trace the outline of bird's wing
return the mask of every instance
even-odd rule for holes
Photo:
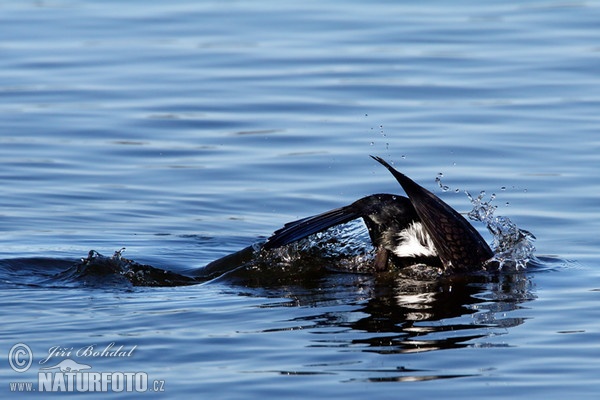
[[[430,234],[442,261],[447,269],[467,269],[479,266],[491,258],[493,253],[485,241],[477,231],[465,218],[432,193],[422,187],[403,174],[399,172],[381,158],[372,156],[377,161],[386,167],[398,181],[407,194],[426,229]]]
[[[345,223],[361,217],[361,214],[356,211],[355,207],[351,205],[335,209],[313,216],[287,223],[280,229],[274,232],[263,245],[263,249],[267,250],[283,246],[309,236],[316,233],[321,232],[333,226]]]

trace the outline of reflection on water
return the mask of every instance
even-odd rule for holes
[[[331,273],[305,280],[290,276],[287,282],[280,278],[280,285],[275,285],[272,277],[267,278],[268,286],[244,287],[246,295],[286,297],[288,302],[272,304],[264,307],[307,307],[316,312],[303,316],[293,316],[283,327],[268,330],[306,330],[313,334],[309,346],[333,348],[342,351],[375,353],[383,355],[417,353],[471,347],[504,347],[508,344],[485,339],[508,333],[508,329],[523,324],[526,318],[510,315],[525,303],[535,300],[531,273],[517,272],[450,277],[439,280],[415,280],[389,273],[378,275]],[[358,365],[343,365],[334,362],[306,366],[302,373],[361,373],[361,380],[376,382],[430,380],[463,377],[468,375],[427,370],[410,369],[405,367],[373,369]],[[352,309],[339,309],[338,305],[351,305]],[[287,374],[291,371],[278,371]]]
[[[384,354],[420,352],[466,347],[471,345],[470,340],[502,333],[501,330],[522,324],[524,319],[507,317],[506,313],[518,309],[522,303],[535,300],[530,279],[524,272],[489,276],[480,275],[456,277],[435,281],[420,281],[407,279],[389,274],[384,274],[376,277],[363,275],[337,274],[323,278],[315,291],[305,287],[288,288],[283,295],[293,298],[293,305],[323,305],[345,296],[354,299],[353,303],[357,306],[353,313],[362,317],[349,321],[347,313],[328,313],[316,316],[312,315],[305,321],[294,319],[295,324],[314,324],[311,328],[348,328],[361,333],[361,339],[354,338],[345,343],[337,338],[333,341],[319,340],[319,345],[336,347],[347,346],[366,351]]]
[[[384,355],[426,352],[471,347],[488,347],[507,346],[484,339],[506,334],[508,329],[523,324],[526,318],[511,316],[511,312],[520,309],[523,303],[535,300],[531,272],[538,267],[532,266],[529,272],[519,271],[449,277],[433,280],[420,280],[392,273],[374,275],[350,273],[328,272],[321,268],[311,269],[306,266],[291,270],[277,268],[253,269],[250,279],[243,279],[247,272],[240,270],[232,276],[220,278],[235,287],[242,287],[245,295],[283,297],[290,301],[268,305],[264,307],[302,307],[315,311],[298,317],[297,313],[281,327],[267,331],[305,330],[312,333],[309,346],[330,348],[353,352],[366,352]],[[306,365],[301,374],[359,373],[367,376],[359,379],[375,382],[445,379],[468,376],[454,373],[448,374],[402,367],[373,369],[358,365],[340,365],[336,362]],[[270,371],[290,375],[292,371]],[[340,305],[352,307],[339,310]]]

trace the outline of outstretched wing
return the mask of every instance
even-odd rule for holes
[[[335,226],[360,218],[366,223],[373,246],[378,247],[384,245],[392,239],[388,236],[401,231],[418,218],[408,198],[402,196],[390,194],[374,194],[360,199],[349,205],[328,211],[318,215],[305,218],[285,224],[283,228],[276,231],[266,242],[262,247],[267,250],[280,247]]]
[[[321,232],[331,227],[348,222],[361,217],[353,205],[350,205],[325,212],[318,215],[305,218],[285,224],[282,228],[274,232],[272,236],[268,238],[262,247],[267,250],[283,246],[309,236],[316,233]]]

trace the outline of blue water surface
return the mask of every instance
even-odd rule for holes
[[[388,1],[208,1],[146,2],[48,0],[0,2],[0,299],[2,316],[0,390],[7,398],[64,397],[75,393],[13,393],[11,383],[38,382],[39,364],[54,346],[73,352],[50,360],[54,366],[66,356],[99,372],[141,372],[164,384],[164,397],[200,396],[213,399],[266,398],[392,399],[401,398],[595,398],[600,391],[599,255],[600,155],[600,3],[535,1],[491,3],[470,1],[421,3]],[[357,274],[326,274],[308,282],[217,282],[170,288],[130,288],[117,285],[58,284],[51,276],[94,250],[109,255],[125,246],[127,258],[184,274],[262,239],[289,221],[341,206],[372,193],[403,193],[388,172],[368,157],[379,155],[463,213],[471,209],[464,191],[496,195],[497,212],[534,234],[540,264],[517,272],[474,281],[409,282]],[[18,374],[9,362],[12,347],[23,342],[34,352],[31,369]],[[112,344],[134,350],[128,357],[76,356],[76,350],[92,346],[100,350]],[[95,395],[114,398],[149,394],[113,392]],[[434,179],[443,173],[444,191]]]

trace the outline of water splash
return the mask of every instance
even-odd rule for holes
[[[90,250],[87,257],[74,264],[68,269],[53,276],[54,280],[58,282],[80,282],[86,286],[113,287],[125,284],[135,286],[175,286],[195,284],[199,282],[193,278],[181,275],[170,271],[139,263],[123,257],[124,248],[120,248],[111,256],[105,256],[94,250]]]
[[[308,237],[262,254],[263,261],[271,265],[278,265],[285,269],[291,265],[296,269],[314,261],[318,265],[326,265],[328,269],[342,270],[346,272],[365,272],[366,268],[372,264],[375,256],[375,251],[373,247],[366,227],[360,218],[346,223],[334,226],[324,231],[313,234]]]
[[[449,186],[442,183],[443,173],[441,172],[439,173],[438,173],[435,179],[436,182],[443,192],[447,192],[450,190],[451,190]]]
[[[535,236],[526,230],[520,229],[507,217],[493,215],[498,206],[491,204],[497,195],[491,194],[489,201],[484,201],[485,191],[482,191],[475,199],[470,193],[466,191],[465,192],[474,208],[468,213],[468,217],[472,220],[483,222],[493,236],[492,249],[494,253],[493,260],[499,262],[499,268],[514,266],[517,269],[525,268],[528,262],[534,258],[535,247],[533,243],[535,240]]]

